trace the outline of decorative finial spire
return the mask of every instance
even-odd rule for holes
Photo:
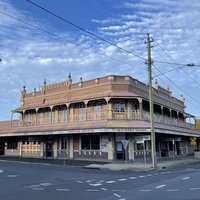
[[[22,94],[26,94],[26,86],[24,84],[23,88],[22,92],[24,93]]]
[[[69,83],[72,83],[71,73],[69,73],[68,78]]]
[[[44,78],[44,87],[46,84],[46,78]]]

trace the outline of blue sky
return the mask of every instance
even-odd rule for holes
[[[154,40],[152,52],[152,58],[156,61],[161,61],[173,63],[191,63],[200,64],[199,56],[200,52],[200,0],[164,0],[160,1],[156,0],[58,0],[33,0],[32,1],[83,28],[114,44],[123,48],[132,53],[131,55],[123,51],[96,38],[91,37],[85,33],[37,8],[32,5],[25,0],[0,0],[0,56],[3,60],[0,64],[0,103],[1,107],[0,112],[0,120],[10,119],[11,111],[20,105],[20,96],[23,85],[26,85],[28,91],[32,92],[34,88],[39,89],[43,82],[44,78],[50,83],[65,80],[71,71],[73,82],[78,82],[81,76],[85,80],[110,74],[129,75],[142,81],[147,83],[147,68],[143,60],[133,55],[135,54],[146,59],[146,49],[144,42],[147,33],[150,33]],[[163,64],[158,62],[154,62],[153,73],[157,75],[164,72],[166,76],[159,75],[156,79],[161,86],[166,88],[169,87],[173,95],[178,98],[183,94],[185,98],[186,111],[200,117],[200,65],[192,68],[185,67],[175,64]],[[171,69],[171,72],[165,73]]]

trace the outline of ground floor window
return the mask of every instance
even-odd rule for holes
[[[67,149],[67,140],[68,142],[67,137],[62,137],[61,140],[61,149]]]
[[[86,150],[100,150],[100,136],[98,135],[82,135],[81,140],[81,149]]]
[[[17,149],[17,147],[18,143],[15,141],[10,141],[8,142],[7,143],[7,149]]]

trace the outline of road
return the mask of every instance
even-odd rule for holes
[[[5,161],[0,161],[0,199],[5,200],[67,200],[121,200],[161,200],[195,200],[200,199],[200,163],[195,163],[171,169],[167,169],[159,171],[138,172],[122,171],[116,171],[84,169],[83,167],[66,166],[24,163]]]

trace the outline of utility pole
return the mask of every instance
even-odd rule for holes
[[[147,43],[148,57],[145,63],[148,67],[148,73],[149,91],[149,100],[150,112],[150,116],[151,134],[151,151],[152,163],[152,167],[155,168],[157,167],[156,152],[155,138],[154,123],[154,112],[153,103],[152,86],[152,64],[153,62],[151,58],[151,49],[153,46],[151,44],[153,41],[152,37],[151,39],[148,32],[147,36],[147,40],[145,42],[146,45]]]

